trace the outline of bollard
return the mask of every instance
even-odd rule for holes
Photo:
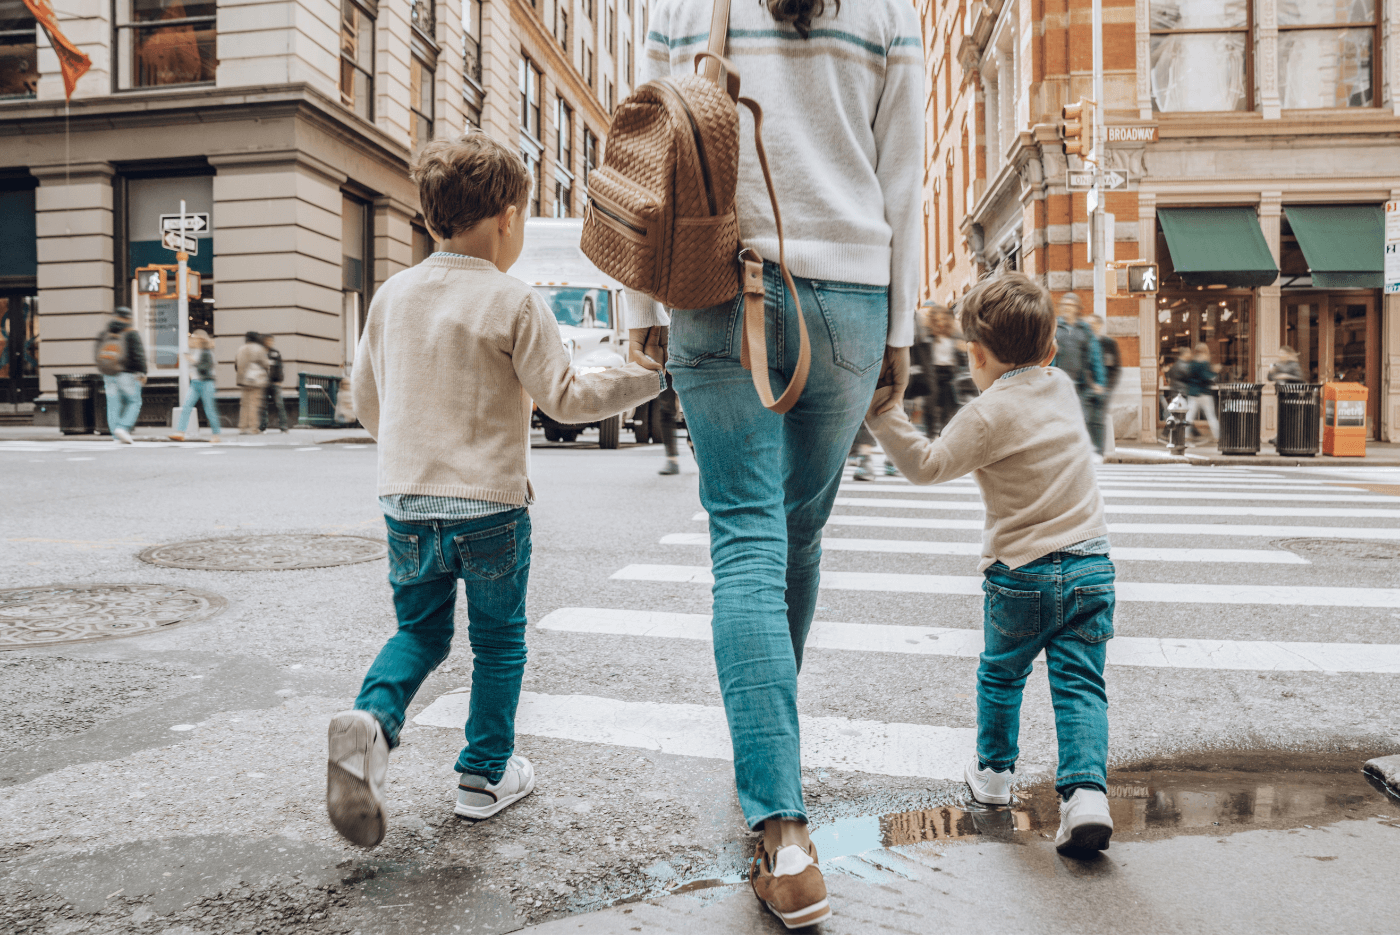
[[[1188,405],[1183,395],[1179,394],[1167,406],[1169,417],[1166,423],[1167,435],[1167,443],[1171,454],[1178,456],[1184,455],[1186,447],[1186,424],[1184,416],[1188,409]]]

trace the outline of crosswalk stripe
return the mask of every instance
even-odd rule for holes
[[[1256,488],[1237,492],[1205,489],[1175,490],[1143,490],[1100,487],[1106,500],[1135,499],[1201,501],[1225,501],[1316,502],[1336,502],[1356,504],[1400,504],[1400,496],[1378,495],[1358,491],[1354,494],[1340,493],[1280,493],[1272,491],[1260,491]],[[838,485],[841,491],[867,493],[898,493],[902,495],[944,496],[969,496],[980,497],[980,491],[974,487],[949,489],[945,486],[902,488],[855,483]]]
[[[1214,504],[1207,508],[1213,516],[1305,517],[1322,518],[1400,518],[1400,509],[1318,507],[1221,506]],[[958,511],[981,510],[981,504],[950,501],[936,501],[901,498],[836,497],[834,505],[899,509],[913,509]],[[1183,506],[1173,504],[1167,505],[1106,503],[1104,508],[1106,513],[1180,516]]]
[[[1245,604],[1291,606],[1310,605],[1344,607],[1400,608],[1400,589],[1261,585],[1227,585],[1118,581],[1115,586],[1118,601],[1177,604]],[[825,589],[982,596],[983,577],[828,571],[821,573],[821,587]],[[714,584],[710,568],[701,566],[631,564],[613,574],[611,579],[704,584]]]
[[[1332,538],[1400,541],[1400,528],[1378,527],[1315,526],[1189,523],[1144,523],[1108,522],[1109,533],[1134,534],[1281,538]],[[965,519],[935,519],[832,514],[828,519],[827,526],[848,526],[952,530],[981,530],[985,527],[981,520]],[[702,510],[691,517],[696,521],[708,520],[707,514]]]
[[[1311,564],[1297,554],[1281,550],[1221,549],[1131,548],[1114,546],[1111,553],[1114,561],[1147,561],[1274,564]],[[822,550],[892,553],[981,556],[981,542],[962,542],[844,538],[823,536]],[[681,533],[664,535],[659,543],[667,545],[691,545],[708,547],[711,542],[707,533]]]
[[[1258,671],[1314,671],[1400,674],[1400,645],[1147,638],[1115,636],[1108,644],[1108,664],[1125,666]],[[814,621],[805,646],[810,649],[965,657],[976,657],[983,651],[983,634],[980,630]],[[711,641],[710,615],[586,608],[562,608],[549,614],[535,625],[540,629],[581,633]]]
[[[724,709],[718,706],[628,701],[585,695],[550,695],[522,691],[516,717],[516,733],[567,740],[643,749],[674,755],[730,760],[733,754]],[[961,779],[962,768],[975,749],[975,729],[842,718],[799,716],[802,765],[886,775],[949,780]],[[470,688],[461,688],[439,697],[413,719],[416,725],[460,730],[468,715]]]

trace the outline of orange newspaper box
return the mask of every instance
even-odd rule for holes
[[[1327,383],[1323,389],[1324,411],[1322,454],[1332,456],[1365,456],[1367,387],[1357,383]]]

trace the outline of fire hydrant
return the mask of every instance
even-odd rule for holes
[[[1178,456],[1184,455],[1186,447],[1186,426],[1185,415],[1188,409],[1188,405],[1183,395],[1179,394],[1168,404],[1167,410],[1169,417],[1165,425],[1167,434],[1167,443],[1171,454]]]

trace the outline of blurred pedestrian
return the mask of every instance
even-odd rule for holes
[[[929,397],[926,401],[924,413],[925,430],[928,437],[937,437],[961,406],[957,385],[958,378],[967,370],[967,355],[956,336],[953,316],[946,307],[931,310],[929,317],[930,333],[929,345],[932,374]]]
[[[1300,363],[1298,352],[1288,346],[1283,346],[1278,349],[1278,359],[1271,367],[1267,375],[1268,381],[1276,383],[1306,382]]]
[[[147,361],[143,342],[138,332],[132,327],[133,313],[129,307],[119,306],[114,309],[112,318],[96,339],[94,353],[97,366],[103,377],[109,429],[116,440],[124,444],[132,444],[134,440],[130,433],[135,428],[142,405],[142,388],[146,381]]]
[[[1104,446],[1103,441],[1102,421],[1098,414],[1099,402],[1106,381],[1099,342],[1087,322],[1083,321],[1083,311],[1081,299],[1074,292],[1067,292],[1059,300],[1056,333],[1057,355],[1051,365],[1064,370],[1076,387],[1089,436],[1097,455],[1101,458]]]
[[[245,342],[237,351],[235,363],[237,384],[241,391],[239,430],[240,435],[259,434],[263,407],[266,400],[266,392],[269,382],[270,358],[256,331],[248,331],[245,336]]]
[[[1117,340],[1104,333],[1105,321],[1097,316],[1087,316],[1087,321],[1098,342],[1104,371],[1105,381],[1102,391],[1096,398],[1095,412],[1101,435],[1100,453],[1107,444],[1108,433],[1113,430],[1109,407],[1121,373],[1121,353]]]
[[[284,369],[282,356],[275,346],[275,339],[273,335],[263,334],[260,341],[266,349],[269,360],[268,371],[268,381],[264,410],[259,423],[259,430],[265,430],[269,425],[275,413],[281,432],[286,433],[289,429],[282,389],[282,382],[284,378]]]
[[[668,310],[653,298],[639,291],[628,289],[625,293],[629,320],[653,321],[657,323],[640,330],[641,346],[633,349],[663,367],[666,362],[670,317]],[[676,435],[676,421],[678,402],[674,388],[668,385],[658,398],[652,403],[646,413],[649,420],[653,412],[660,430],[666,458],[657,473],[666,477],[680,473]]]
[[[1203,342],[1197,344],[1186,372],[1186,383],[1188,407],[1185,420],[1192,429],[1198,417],[1203,417],[1208,424],[1214,439],[1219,437],[1219,427],[1212,388],[1217,374],[1212,364],[1209,345]]]
[[[732,300],[707,309],[672,311],[668,364],[695,445],[702,503],[708,512],[713,570],[713,649],[732,742],[739,805],[750,829],[761,830],[749,877],[756,896],[791,929],[820,922],[830,915],[826,889],[808,833],[797,700],[798,675],[820,585],[820,537],[838,494],[846,456],[882,372],[899,386],[888,406],[902,409],[918,298],[923,152],[924,70],[919,16],[908,0],[769,0],[731,4],[732,35],[779,36],[782,40],[735,44],[730,48],[748,91],[764,109],[763,134],[770,153],[782,154],[778,178],[790,279],[770,260],[764,264],[766,318],[772,339],[743,353],[743,319]],[[695,75],[694,55],[703,50],[715,6],[712,0],[670,0],[652,7],[642,79]],[[744,243],[772,259],[781,256],[780,242],[762,171],[745,130],[739,162],[737,220]],[[810,375],[791,409],[781,414],[763,407],[744,362],[782,387],[797,371],[798,304],[810,339]]]
[[[205,330],[199,329],[190,334],[190,352],[188,356],[193,371],[188,392],[178,419],[175,432],[169,435],[170,440],[184,441],[186,428],[196,403],[202,401],[207,421],[211,431],[211,442],[216,443],[220,441],[221,427],[215,396],[215,360],[213,352],[214,343]]]

